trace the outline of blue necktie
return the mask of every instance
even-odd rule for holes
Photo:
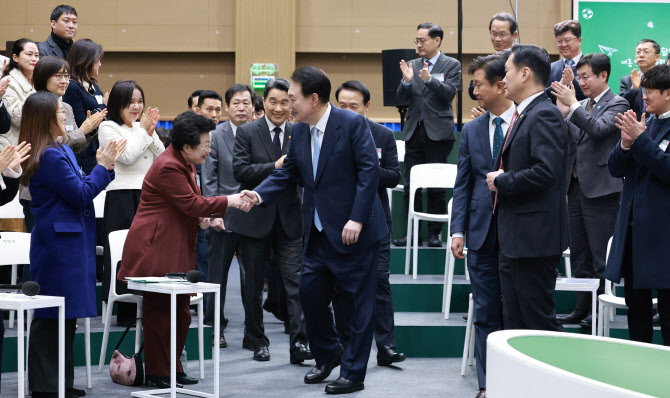
[[[316,179],[320,150],[318,135],[319,131],[315,126],[311,130],[313,141],[313,154],[312,158],[313,168],[313,176],[314,180]],[[323,229],[315,204],[314,213],[314,224],[317,230],[322,231]]]
[[[504,138],[504,134],[502,129],[502,125],[503,119],[500,117],[494,118],[495,128],[493,140],[493,153],[492,153],[494,161],[497,159],[503,144]]]
[[[572,68],[573,67],[575,63],[574,64],[574,60],[570,59],[572,60],[568,60],[567,59],[566,64]]]

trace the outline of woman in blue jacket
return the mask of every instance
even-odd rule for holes
[[[30,255],[31,275],[40,285],[42,294],[65,297],[65,380],[68,397],[82,396],[85,391],[73,389],[74,370],[73,355],[73,344],[77,318],[97,316],[95,288],[95,254],[96,236],[93,200],[114,178],[114,163],[125,149],[125,140],[108,144],[104,151],[98,150],[96,156],[98,164],[88,177],[82,172],[72,151],[63,141],[65,136],[65,113],[56,95],[49,92],[39,92],[29,96],[24,105],[24,116],[21,122],[19,138],[32,145],[32,155],[26,163],[21,184],[29,185],[32,198],[30,206],[35,218],[35,225],[32,232]],[[55,396],[58,389],[58,314],[56,308],[35,310],[35,319],[31,326],[31,342],[29,350],[29,384],[34,398]]]

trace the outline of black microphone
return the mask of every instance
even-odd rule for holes
[[[191,270],[186,273],[186,280],[191,283],[197,283],[201,281],[202,279],[202,275],[200,271],[196,270]]]
[[[28,296],[34,296],[40,293],[40,286],[37,282],[31,281],[26,281],[22,285],[0,284],[0,290],[21,290],[24,295]]]

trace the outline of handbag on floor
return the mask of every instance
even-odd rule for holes
[[[131,357],[128,357],[119,351],[119,347],[134,323],[130,323],[121,337],[114,350],[109,366],[110,375],[114,383],[129,386],[141,386],[144,381],[144,372],[142,359],[141,355],[143,350],[143,342],[141,345],[138,352]]]

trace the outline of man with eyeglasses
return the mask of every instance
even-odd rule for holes
[[[551,64],[551,69],[549,78],[549,82],[545,91],[554,104],[557,98],[552,95],[551,83],[558,81],[565,85],[571,84],[575,89],[577,101],[580,101],[586,98],[576,78],[576,66],[582,56],[581,45],[582,41],[581,34],[581,24],[575,20],[568,20],[557,23],[553,29],[556,40],[556,44],[560,54],[563,58],[556,61]]]
[[[423,23],[418,26],[415,42],[420,57],[408,62],[401,60],[400,67],[403,77],[397,89],[397,96],[402,101],[409,100],[409,107],[401,138],[406,142],[405,163],[405,209],[409,208],[410,169],[415,165],[429,163],[446,163],[455,140],[452,102],[457,92],[462,86],[461,65],[459,61],[443,54],[440,49],[444,34],[441,27],[433,23]],[[444,214],[446,209],[446,194],[444,189],[428,189],[428,213]],[[429,238],[428,247],[441,247],[440,233],[442,229],[442,222],[428,222]],[[415,211],[422,211],[422,191],[417,190],[415,198]],[[405,246],[407,242],[406,238],[393,240],[395,246]]]
[[[615,120],[617,114],[624,114],[629,108],[627,100],[613,94],[607,85],[612,65],[608,56],[600,53],[584,55],[576,65],[579,84],[587,98],[579,102],[576,97],[574,88],[555,81],[552,85],[553,93],[557,98],[556,104],[568,123],[569,138],[568,169],[566,175],[568,190],[568,209],[570,232],[570,260],[576,278],[600,278],[599,295],[604,292],[603,273],[606,265],[607,243],[614,230],[623,183],[621,178],[613,178],[606,167],[609,155],[621,136]],[[589,314],[591,307],[591,293],[577,293],[575,308],[570,314],[556,316],[560,323],[567,324],[579,323],[582,327],[591,328],[593,316]]]
[[[621,78],[619,95],[626,99],[629,103],[630,107],[635,113],[639,121],[642,115],[645,111],[646,105],[640,85],[641,79],[644,74],[660,60],[660,46],[656,41],[649,39],[641,39],[636,48],[635,61],[640,70],[634,69],[630,74]]]

